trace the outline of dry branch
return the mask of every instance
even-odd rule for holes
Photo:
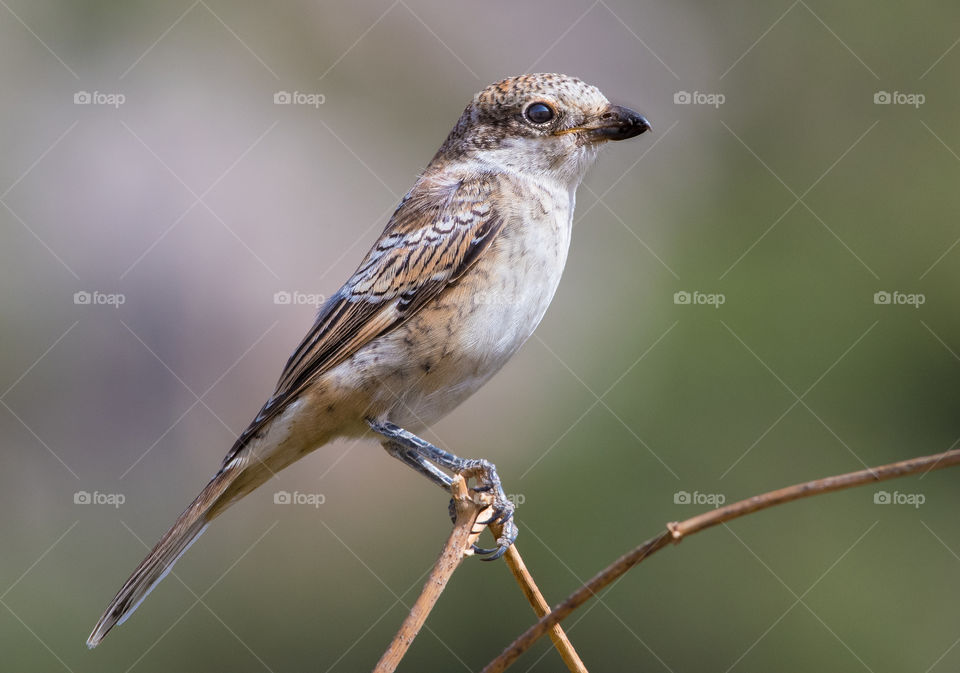
[[[546,632],[561,621],[598,592],[649,556],[673,542],[678,542],[685,537],[714,526],[764,509],[802,498],[948,467],[960,464],[960,449],[939,454],[911,459],[878,467],[820,479],[787,487],[733,503],[686,520],[667,524],[667,530],[644,542],[619,558],[596,575],[522,634],[495,659],[483,669],[482,673],[501,673]]]
[[[393,673],[419,632],[454,572],[484,529],[476,523],[482,513],[487,519],[492,513],[488,502],[470,497],[464,479],[457,475],[451,488],[456,515],[456,521],[450,535],[421,592],[394,638],[376,666],[373,673]]]
[[[522,559],[516,545],[512,545],[507,551],[504,558],[508,566],[538,618],[541,618],[550,613],[549,605],[539,590],[533,578]],[[549,634],[554,645],[568,669],[573,673],[589,673],[561,626],[557,623],[550,627]],[[492,524],[491,531],[497,539],[501,533],[501,526]]]
[[[488,520],[493,515],[491,495],[469,491],[463,476],[455,476],[451,489],[456,517],[453,529],[420,594],[400,628],[375,668],[373,673],[393,673],[408,650],[446,586],[452,575],[465,557],[472,554],[471,549],[486,526],[476,522]],[[538,617],[549,613],[549,605],[541,594],[515,546],[511,546],[505,556],[506,562]],[[560,625],[556,624],[548,630],[556,648],[571,673],[589,673],[586,669]],[[490,528],[496,539],[503,533],[500,524],[492,524]]]

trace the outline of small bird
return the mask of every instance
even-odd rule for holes
[[[641,114],[611,103],[595,86],[561,74],[528,74],[499,81],[476,94],[432,160],[402,200],[377,241],[348,281],[321,307],[313,327],[287,361],[274,392],[225,457],[219,470],[130,576],[93,629],[86,645],[96,647],[114,625],[125,621],[215,517],[282,469],[336,438],[377,436],[388,453],[448,490],[452,480],[448,472],[480,471],[476,488],[494,495],[494,520],[503,526],[495,549],[476,549],[490,560],[500,557],[517,537],[512,504],[506,497],[494,465],[485,460],[462,459],[414,435],[447,414],[490,379],[532,334],[554,297],[569,250],[576,191],[604,142],[632,138],[652,128]]]

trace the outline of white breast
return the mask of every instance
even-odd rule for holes
[[[464,349],[477,350],[477,355],[490,360],[494,372],[502,366],[531,335],[543,317],[557,289],[566,260],[570,241],[572,205],[569,195],[540,187],[537,202],[523,205],[523,212],[516,213],[496,242],[481,271],[486,275],[481,275],[465,289],[473,295],[461,298],[473,303],[475,308],[466,318],[464,328],[460,332]],[[549,210],[545,215],[540,207],[541,203]]]
[[[566,260],[570,241],[573,203],[569,193],[537,186],[537,199],[519,205],[494,243],[468,275],[462,279],[448,296],[448,301],[468,306],[455,326],[450,341],[442,344],[443,355],[435,370],[423,378],[405,398],[404,408],[394,410],[395,417],[414,426],[430,423],[444,416],[482,386],[508,361],[533,333],[543,317],[557,289]]]
[[[355,356],[332,371],[333,376],[368,391],[370,413],[388,419],[413,433],[444,416],[489,380],[530,337],[544,315],[556,291],[566,261],[571,235],[573,196],[567,188],[538,182],[516,183],[526,198],[506,199],[513,207],[504,213],[505,226],[474,266],[439,298],[425,305],[410,321],[364,347]]]

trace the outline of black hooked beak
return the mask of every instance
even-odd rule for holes
[[[647,131],[652,130],[650,123],[640,114],[628,108],[610,104],[595,120],[583,127],[590,135],[603,140],[623,140],[635,137]]]

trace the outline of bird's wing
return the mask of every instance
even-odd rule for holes
[[[225,467],[250,440],[319,376],[345,360],[370,341],[402,324],[468,270],[491,244],[503,226],[503,218],[492,203],[493,177],[482,177],[464,181],[441,181],[424,177],[403,200],[379,239],[355,273],[339,291],[324,304],[313,327],[287,362],[274,393],[251,424],[240,436],[224,460]]]

